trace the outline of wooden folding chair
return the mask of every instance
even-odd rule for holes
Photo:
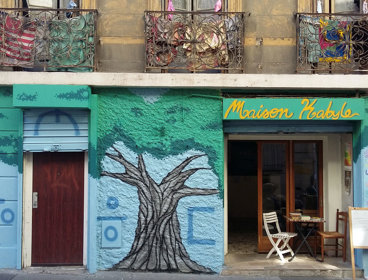
[[[345,263],[346,259],[346,253],[347,231],[347,227],[348,213],[346,212],[339,211],[339,209],[337,209],[336,218],[336,230],[334,231],[317,231],[317,234],[320,236],[321,240],[320,246],[321,250],[321,261],[324,261],[324,252],[328,250],[335,250],[336,258],[338,255],[338,250],[341,249],[342,253],[343,260]],[[333,244],[325,244],[325,239],[335,239],[335,243]],[[342,242],[340,243],[339,241],[341,238]],[[331,248],[331,246],[333,247],[335,248]]]
[[[275,250],[278,255],[283,263],[285,260],[283,256],[284,254],[291,253],[291,257],[295,254],[289,245],[289,240],[297,235],[297,233],[285,232],[281,232],[276,212],[270,212],[268,213],[263,213],[264,228],[271,243],[273,247],[269,252],[266,258],[270,257]],[[271,233],[270,228],[275,225],[277,232],[275,233]],[[284,250],[286,246],[287,250]]]

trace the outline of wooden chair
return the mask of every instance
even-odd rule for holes
[[[297,236],[297,233],[283,232],[280,229],[280,228],[276,212],[270,212],[268,213],[263,213],[263,216],[264,228],[271,243],[273,247],[269,252],[266,258],[270,257],[275,250],[278,255],[283,263],[285,260],[283,256],[285,254],[290,252],[293,257],[294,253],[288,243],[291,238]],[[274,228],[273,223],[275,226],[277,231],[276,233],[272,233],[270,232],[270,228]],[[283,244],[280,244],[282,240]],[[286,246],[287,250],[284,250]],[[276,242],[273,240],[276,239]]]
[[[338,250],[341,249],[342,251],[342,255],[344,263],[346,261],[346,257],[347,227],[348,213],[346,212],[339,211],[339,209],[337,209],[336,218],[336,230],[334,231],[317,231],[317,234],[320,236],[321,240],[320,246],[321,250],[321,260],[323,263],[324,259],[324,252],[328,250],[335,250],[336,258],[338,255]],[[325,244],[325,239],[335,239],[335,244]],[[339,241],[341,238],[342,242],[340,243]],[[341,231],[339,230],[342,229]],[[335,247],[333,248],[330,247]]]

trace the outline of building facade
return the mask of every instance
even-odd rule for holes
[[[84,265],[91,271],[114,269],[145,271],[172,271],[188,273],[222,273],[225,255],[235,250],[231,240],[238,231],[258,238],[246,240],[259,252],[266,252],[271,248],[262,227],[262,212],[277,211],[279,218],[299,210],[306,215],[326,218],[325,229],[334,229],[336,209],[367,206],[367,93],[368,85],[365,76],[365,15],[357,13],[363,9],[363,3],[345,1],[287,1],[283,4],[272,1],[222,1],[222,10],[213,12],[216,1],[172,1],[176,11],[166,11],[166,1],[75,1],[80,9],[64,10],[65,3],[2,0],[0,4],[0,31],[2,35],[0,57],[0,268],[11,268],[48,265]],[[357,265],[365,270],[367,264],[366,250],[356,250]],[[281,221],[283,229],[294,230],[290,224]]]

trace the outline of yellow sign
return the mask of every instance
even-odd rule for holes
[[[354,120],[362,119],[364,107],[362,100],[357,98],[352,99],[340,98],[333,99],[321,98],[312,99],[304,98],[305,99],[297,98],[288,99],[278,98],[268,98],[266,99],[224,99],[223,115],[223,119],[259,120],[316,120]]]

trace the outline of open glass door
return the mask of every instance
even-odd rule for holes
[[[265,252],[270,250],[272,246],[268,239],[263,227],[262,213],[276,211],[282,231],[286,229],[285,219],[282,218],[287,212],[287,192],[289,183],[288,164],[288,158],[289,144],[287,141],[269,142],[270,141],[264,142],[258,141],[258,154],[259,158],[258,163],[258,252]]]
[[[301,212],[305,215],[312,216],[321,217],[323,213],[322,210],[322,187],[322,161],[321,142],[313,141],[304,142],[298,141],[294,141],[292,146],[293,148],[293,165],[292,176],[293,188],[291,188],[291,195],[295,200],[290,205],[290,211],[296,211]]]
[[[322,200],[322,141],[258,141],[258,252],[266,252],[271,249],[271,245],[263,228],[262,213],[267,212],[276,211],[282,231],[293,231],[292,227],[286,223],[284,215],[289,215],[290,212],[299,211],[304,215],[322,217],[323,213]]]

